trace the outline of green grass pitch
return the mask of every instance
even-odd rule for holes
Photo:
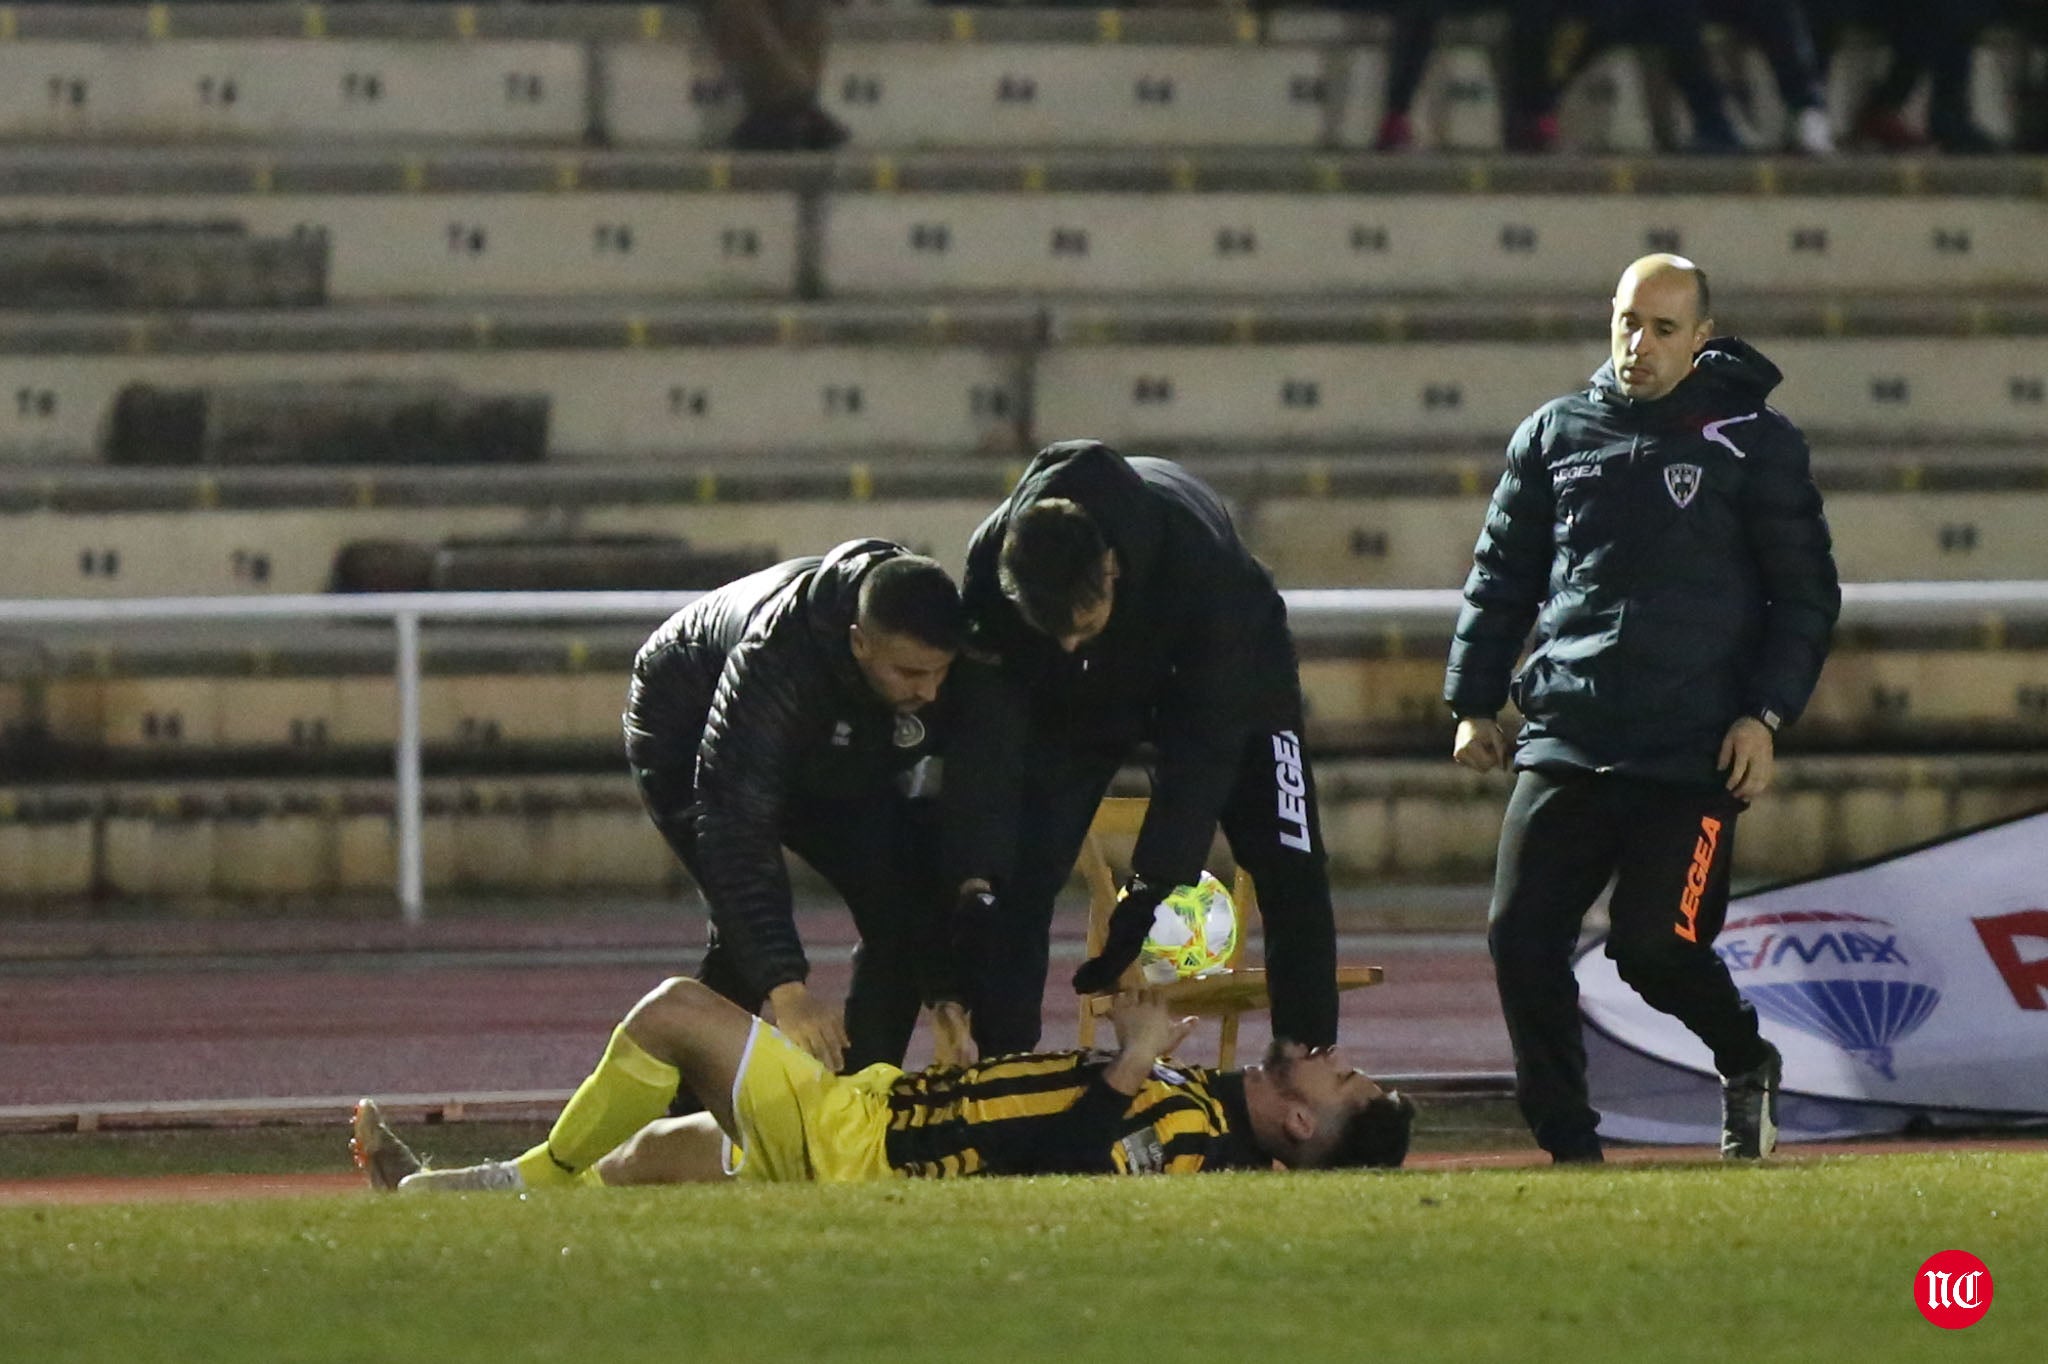
[[[0,1357],[10,1361],[391,1361],[767,1361],[949,1360],[1286,1361],[1316,1360],[1648,1362],[2041,1360],[2048,1337],[2048,1153],[1976,1152],[1859,1155],[1766,1164],[1207,1177],[1175,1180],[1055,1179],[842,1187],[731,1187],[420,1199],[364,1195],[254,1202],[0,1208]],[[1996,1301],[1979,1326],[1949,1334],[1921,1320],[1910,1296],[1919,1263],[1949,1246],[1971,1250],[1993,1270]]]

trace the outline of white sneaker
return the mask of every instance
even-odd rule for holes
[[[420,1171],[424,1164],[407,1145],[394,1134],[372,1099],[364,1098],[358,1102],[353,1115],[350,1149],[354,1164],[365,1173],[374,1189],[386,1192],[393,1190],[408,1176]]]
[[[489,1161],[477,1165],[439,1169],[423,1169],[406,1176],[397,1183],[398,1191],[406,1194],[487,1191],[517,1191],[526,1189],[523,1177],[512,1161]]]
[[[1831,156],[1837,149],[1827,112],[1821,107],[1808,107],[1793,114],[1788,131],[1787,142],[1791,149],[1803,155],[1816,156]]]

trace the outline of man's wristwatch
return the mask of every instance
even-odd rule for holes
[[[1754,718],[1758,719],[1774,736],[1780,731],[1783,721],[1779,713],[1768,707],[1761,707],[1754,714]]]

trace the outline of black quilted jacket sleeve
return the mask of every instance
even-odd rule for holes
[[[1546,594],[1553,553],[1554,494],[1539,446],[1540,412],[1524,422],[1509,443],[1506,468],[1494,492],[1477,545],[1450,651],[1444,694],[1455,714],[1490,717],[1505,707],[1514,666]]]
[[[1745,699],[1750,713],[1772,710],[1787,724],[1797,718],[1811,697],[1827,654],[1842,599],[1829,528],[1823,513],[1821,496],[1811,477],[1808,448],[1794,426],[1774,422],[1775,438],[1758,444],[1751,471],[1743,486],[1742,521],[1765,597],[1763,632]]]
[[[823,712],[826,671],[808,656],[813,647],[794,614],[764,636],[744,641],[730,653],[714,694],[701,745],[697,778],[697,844],[699,878],[721,943],[731,950],[742,976],[760,993],[807,977],[808,967],[793,919],[791,891],[782,852],[781,827],[792,772],[805,742],[808,723]]]

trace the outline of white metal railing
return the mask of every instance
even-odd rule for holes
[[[700,594],[692,592],[475,592],[245,597],[0,600],[0,629],[124,626],[199,621],[275,627],[311,621],[388,621],[393,625],[399,715],[395,755],[398,900],[406,923],[419,923],[424,916],[423,837],[420,713],[420,630],[423,621],[630,620],[652,627]],[[1853,584],[1844,586],[1844,625],[1942,625],[2048,621],[2048,580]],[[1444,589],[1316,589],[1284,592],[1292,622],[1308,632],[1359,628],[1448,630],[1462,601],[1459,591]]]
[[[425,910],[420,702],[420,630],[423,620],[502,621],[621,619],[645,622],[651,628],[701,594],[694,592],[478,592],[306,595],[246,597],[0,600],[0,628],[123,626],[193,621],[277,626],[315,621],[389,621],[394,625],[398,720],[395,756],[396,889],[401,912],[408,925],[422,922]]]

